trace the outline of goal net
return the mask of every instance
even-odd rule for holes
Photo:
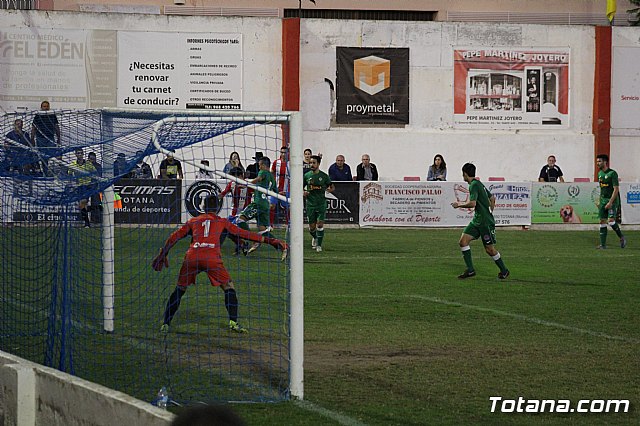
[[[302,151],[299,118],[296,113],[197,112],[102,110],[61,110],[47,113],[6,114],[0,118],[0,245],[1,317],[0,349],[150,401],[163,386],[168,388],[170,400],[179,403],[227,401],[275,401],[302,396],[302,192],[287,188],[302,188]],[[266,244],[247,255],[243,242],[227,238],[221,245],[222,260],[234,283],[238,301],[238,321],[249,333],[236,333],[229,329],[229,301],[223,291],[211,286],[206,273],[199,274],[183,296],[168,333],[160,332],[170,296],[175,292],[179,270],[191,238],[181,239],[169,252],[170,268],[155,273],[150,263],[171,233],[191,218],[204,212],[203,201],[209,194],[222,196],[221,217],[237,216],[252,191],[271,200],[271,235],[290,243],[289,257],[281,262],[281,253]],[[275,171],[281,179],[279,191],[270,191],[251,183],[257,160],[262,155],[273,163],[282,155],[286,165]],[[247,221],[250,231],[259,231],[254,220]]]

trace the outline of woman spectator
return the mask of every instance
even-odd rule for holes
[[[231,154],[228,162],[223,169],[223,173],[229,174],[232,168],[238,168],[242,170],[242,171],[244,175],[245,169],[240,160],[238,152],[233,151]]]
[[[446,181],[446,177],[447,173],[445,159],[439,154],[435,155],[433,164],[428,169],[427,181]]]
[[[308,148],[304,150],[303,169],[303,177],[307,172],[311,171],[310,161],[312,154],[312,150]]]

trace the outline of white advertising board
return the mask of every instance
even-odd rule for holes
[[[454,227],[467,225],[473,216],[473,209],[454,209],[450,204],[455,201],[465,202],[469,199],[468,184],[460,182],[360,182],[360,226]],[[496,208],[493,214],[497,225],[529,225],[531,221],[531,182],[488,182],[484,184],[496,197]]]

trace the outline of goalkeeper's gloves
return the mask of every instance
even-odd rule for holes
[[[156,271],[160,271],[165,267],[169,267],[168,257],[163,248],[161,248],[159,254],[153,259],[152,264],[152,268]]]
[[[269,237],[264,237],[264,242],[281,251],[288,250],[288,244],[285,242],[275,238]]]

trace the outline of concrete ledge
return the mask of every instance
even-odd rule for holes
[[[100,426],[123,425],[150,426],[169,426],[175,416],[170,412],[156,408],[147,402],[141,401],[123,393],[20,358],[10,354],[0,351],[0,414],[1,424],[8,426],[30,426],[41,425],[60,426],[91,425]]]

